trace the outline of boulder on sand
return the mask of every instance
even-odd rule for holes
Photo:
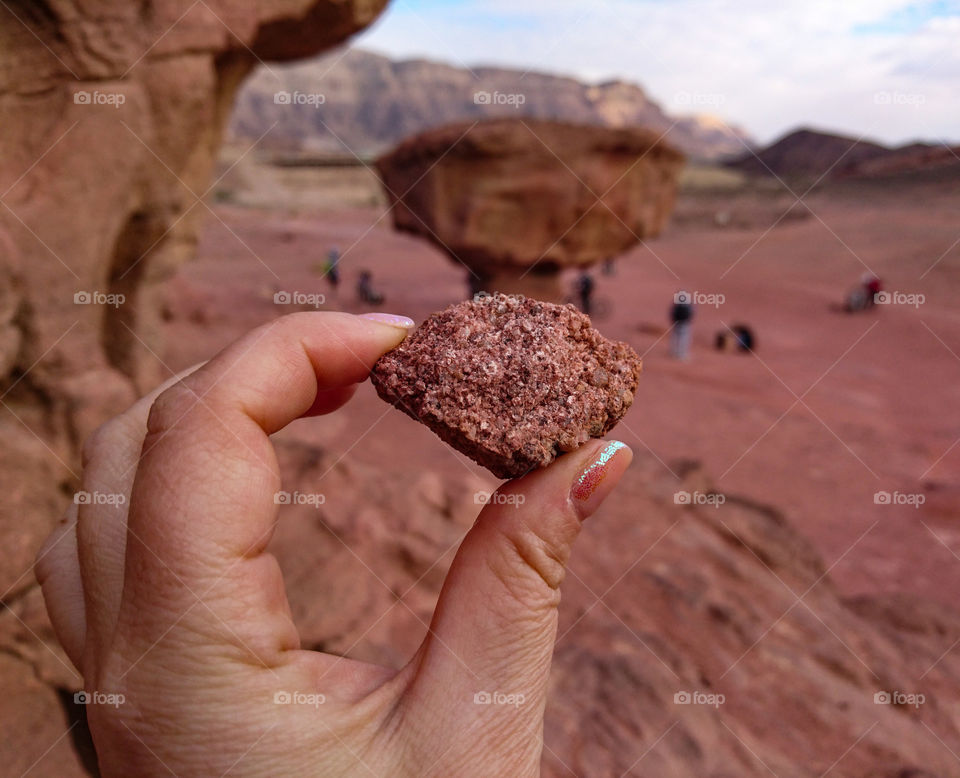
[[[520,293],[552,302],[564,298],[559,272],[565,268],[583,268],[616,256],[661,232],[672,210],[684,157],[653,132],[639,128],[607,128],[528,119],[504,119],[473,123],[459,123],[428,131],[406,141],[376,162],[391,207],[395,229],[426,237],[469,270],[472,288],[491,292]]]

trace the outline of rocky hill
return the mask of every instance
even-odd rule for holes
[[[751,142],[746,133],[713,116],[670,116],[637,85],[620,81],[592,85],[557,75],[487,67],[468,69],[422,60],[396,61],[362,50],[352,49],[293,66],[262,68],[242,87],[229,128],[234,139],[255,140],[269,130],[260,147],[298,149],[322,152],[344,152],[344,143],[357,154],[376,154],[423,130],[458,121],[498,117],[527,117],[613,127],[642,126],[665,134],[665,140],[695,159],[713,159],[740,153]],[[290,103],[275,103],[276,94],[290,95]]]
[[[957,151],[941,144],[917,143],[893,148],[863,139],[803,128],[789,133],[762,150],[745,153],[729,162],[729,166],[751,175],[804,178],[875,177],[907,173],[934,173],[954,170],[954,176],[960,162]]]

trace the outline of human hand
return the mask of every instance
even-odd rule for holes
[[[305,313],[287,316],[251,332],[186,377],[170,382],[100,428],[84,446],[82,490],[126,497],[111,504],[72,505],[38,556],[36,570],[56,633],[91,694],[122,696],[123,704],[90,704],[87,717],[104,775],[223,775],[530,776],[539,774],[545,692],[556,632],[560,582],[581,522],[597,508],[630,463],[630,450],[597,441],[501,488],[500,493],[525,497],[487,505],[462,543],[445,581],[428,634],[410,662],[399,671],[300,648],[277,560],[264,550],[275,526],[280,475],[270,435],[297,418],[333,412],[347,401],[380,355],[403,341],[404,329],[344,313]],[[495,691],[514,696],[511,704],[475,704],[475,694]],[[296,691],[302,704],[277,704]]]

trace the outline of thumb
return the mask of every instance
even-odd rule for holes
[[[412,664],[413,675],[408,693],[430,705],[431,710],[447,710],[455,722],[468,704],[471,713],[481,712],[474,703],[484,704],[494,692],[512,697],[504,711],[525,710],[531,724],[517,733],[539,734],[547,680],[556,632],[560,587],[572,546],[585,519],[592,514],[609,494],[633,458],[631,450],[620,442],[597,441],[560,458],[548,467],[500,487],[462,543],[445,582],[428,635]],[[492,706],[483,709],[493,715],[498,699],[491,697]]]

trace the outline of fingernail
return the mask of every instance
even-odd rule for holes
[[[632,459],[632,450],[621,441],[611,441],[598,452],[595,457],[582,471],[572,485],[570,496],[583,519],[594,513],[611,492]]]
[[[374,312],[363,314],[359,317],[402,329],[408,330],[415,327],[415,322],[410,318],[403,316],[385,313]]]

